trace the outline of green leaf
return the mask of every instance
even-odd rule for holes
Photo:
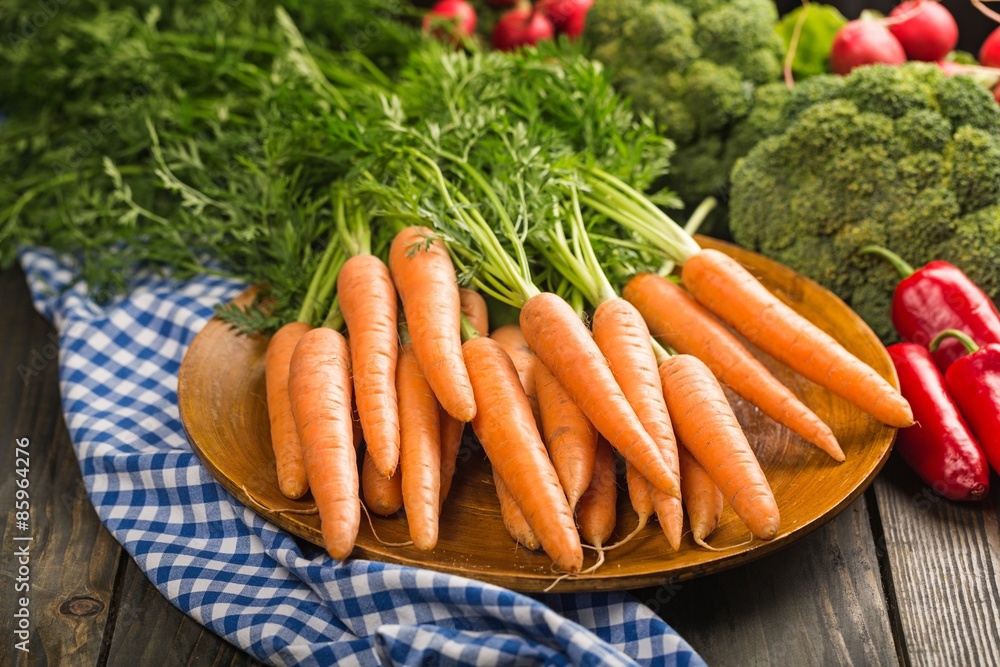
[[[801,16],[805,13],[792,67],[793,74],[798,78],[805,78],[829,72],[829,56],[836,33],[849,21],[837,9],[831,6],[810,3],[802,6],[786,15],[776,26],[776,31],[783,43],[786,57],[792,41],[796,26]]]

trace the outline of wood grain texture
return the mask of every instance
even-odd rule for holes
[[[107,657],[107,665],[111,667],[134,667],[138,665],[156,665],[166,667],[224,667],[243,667],[262,664],[228,643],[169,604],[159,591],[149,582],[133,560],[129,559],[121,586],[122,593],[117,605],[115,631]]]
[[[0,448],[0,501],[5,512],[0,529],[0,612],[0,665],[106,665],[173,664],[176,657],[184,665],[259,664],[185,616],[156,591],[101,523],[89,499],[64,422],[58,384],[58,365],[46,345],[55,339],[51,326],[33,310],[21,270],[0,271],[0,300],[15,325],[0,327]],[[32,502],[31,601],[32,632],[28,655],[10,649],[15,607],[13,564],[14,535],[22,534],[14,525],[13,440],[22,437],[30,438],[30,489]],[[125,635],[156,659],[138,662],[133,651],[116,649],[113,662],[109,657],[118,628],[125,628]],[[170,635],[153,634],[133,624],[143,618],[166,628],[184,628]],[[128,602],[125,609],[142,610],[140,618],[121,610],[120,599],[123,591],[128,600],[141,599],[139,606]],[[31,367],[32,358],[39,372],[24,382],[17,366]],[[32,353],[38,351],[45,363]]]
[[[21,271],[15,270],[0,274],[0,294],[7,309],[21,325],[0,327],[0,350],[4,350],[5,362],[0,368],[0,441],[3,453],[0,480],[0,499],[5,513],[0,540],[0,560],[7,575],[0,580],[4,588],[0,596],[0,635],[4,644],[0,652],[17,659],[18,664],[96,664],[101,651],[121,548],[101,525],[86,494],[77,460],[72,451],[60,408],[57,366],[51,327],[33,310]],[[14,440],[29,438],[30,531],[18,530],[15,517]],[[16,601],[23,596],[30,600],[31,636],[28,655],[11,649]],[[25,544],[29,545],[29,592],[15,592],[15,572],[18,565],[14,550]],[[12,539],[31,535],[29,543]]]
[[[688,537],[678,552],[668,553],[659,526],[650,526],[628,546],[609,554],[608,564],[594,574],[560,583],[559,591],[621,589],[660,581],[667,576],[685,579],[742,563],[775,551],[821,526],[861,494],[885,461],[895,433],[823,389],[767,358],[761,360],[834,430],[849,460],[840,465],[741,400],[734,401],[734,409],[750,438],[776,496],[782,516],[782,527],[776,540],[746,544],[746,529],[728,506],[710,543],[717,547],[733,547],[722,553],[699,550]],[[263,373],[266,339],[240,337],[215,319],[196,337],[181,367],[178,391],[181,415],[191,443],[205,465],[236,496],[294,534],[319,543],[318,516],[288,513],[311,508],[311,498],[291,502],[279,492],[269,435]],[[363,523],[354,556],[430,568],[485,580],[518,590],[537,591],[547,587],[553,578],[547,556],[517,548],[506,539],[486,460],[479,450],[467,453],[457,472],[451,496],[443,509],[439,541],[435,551],[425,555],[412,548],[386,547],[375,539],[367,525]],[[717,241],[700,239],[704,244],[732,254],[787,303],[840,340],[846,347],[894,383],[895,373],[882,346],[863,322],[835,296],[791,271],[757,255]],[[397,517],[372,519],[380,539],[388,543],[408,540],[406,523]],[[617,537],[627,534],[636,522],[622,499]]]
[[[762,561],[693,581],[634,591],[639,600],[646,602],[666,620],[714,667],[739,666],[794,665],[798,667],[837,665],[892,665],[897,663],[888,612],[881,585],[865,497],[861,497],[826,527]]]
[[[898,603],[904,640],[903,649],[909,663],[915,666],[948,665],[996,665],[1000,659],[1000,527],[998,523],[999,492],[996,475],[989,499],[973,503],[951,502],[939,496],[908,469],[898,456],[894,456],[885,473],[874,485],[885,539],[875,545],[887,555],[892,583]]]

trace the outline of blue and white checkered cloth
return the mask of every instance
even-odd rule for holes
[[[128,296],[102,308],[91,300],[53,254],[31,249],[21,255],[37,309],[59,329],[61,390],[65,416],[89,495],[103,523],[167,599],[192,618],[262,661],[278,665],[635,665],[704,665],[688,644],[649,609],[627,594],[607,593],[530,597],[461,577],[376,562],[354,560],[339,565],[319,549],[302,548],[292,537],[234,499],[200,463],[183,435],[176,395],[178,370],[188,345],[213,313],[213,307],[237,295],[245,286],[230,280],[208,277],[181,283],[147,274],[132,282]]]

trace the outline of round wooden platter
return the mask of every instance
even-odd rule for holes
[[[781,532],[771,541],[754,540],[728,505],[709,543],[722,551],[710,551],[697,547],[686,532],[680,551],[671,552],[658,524],[650,524],[629,544],[607,554],[607,563],[595,573],[561,581],[554,591],[592,591],[630,588],[683,580],[727,568],[771,553],[825,524],[863,492],[887,460],[896,432],[755,350],[765,365],[834,429],[848,459],[841,465],[757,411],[754,407],[731,393],[729,397],[774,491],[781,514]],[[204,464],[231,493],[281,527],[313,543],[321,544],[318,515],[302,513],[315,506],[309,496],[298,502],[283,498],[277,485],[265,396],[264,369],[266,338],[240,336],[216,319],[209,322],[194,340],[181,366],[178,389],[180,413],[189,441]],[[544,590],[555,579],[548,556],[516,546],[503,527],[489,467],[483,451],[467,429],[453,488],[442,512],[439,543],[431,553],[421,553],[411,547],[390,547],[378,542],[364,518],[353,556],[420,567],[468,577],[527,592]],[[730,253],[791,307],[838,339],[845,347],[896,385],[896,374],[883,346],[862,320],[833,294],[792,271],[754,253],[715,240],[699,237],[700,244]],[[410,540],[403,512],[392,518],[372,517],[379,539],[393,544]],[[619,493],[619,522],[613,542],[632,531],[637,521],[624,490]],[[253,297],[250,290],[236,300],[246,303]]]

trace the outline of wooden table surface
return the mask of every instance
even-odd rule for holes
[[[1000,663],[1000,527],[997,510],[1000,481],[987,501],[961,505],[941,499],[911,474],[895,455],[871,489],[828,525],[778,553],[742,567],[689,582],[633,591],[635,595],[667,620],[712,665],[987,665]],[[22,272],[15,269],[0,273],[0,301],[6,313],[0,331],[0,425],[0,501],[6,509],[0,537],[0,587],[0,664],[141,665],[252,665],[256,661],[203,628],[171,605],[145,578],[132,559],[104,529],[88,499],[61,413],[57,363],[44,359],[52,328],[32,309]],[[16,572],[14,442],[29,437],[33,538],[31,545],[31,654],[13,650]],[[17,368],[33,362],[41,369],[25,381]]]

